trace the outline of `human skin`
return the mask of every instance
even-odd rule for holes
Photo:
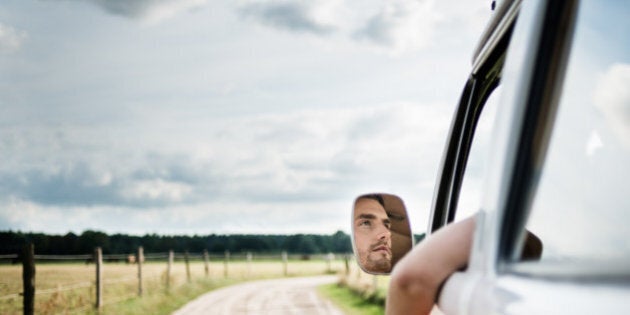
[[[391,271],[391,260],[392,256],[391,247],[391,234],[390,230],[391,224],[386,212],[382,205],[377,200],[366,198],[360,198],[355,202],[354,217],[354,238],[359,258],[359,262],[363,269],[369,272],[378,273],[387,273]]]
[[[386,314],[430,314],[436,300],[439,287],[451,274],[467,265],[470,251],[475,224],[474,218],[472,217],[453,224],[447,225],[425,239],[401,260],[397,263],[392,272],[390,282],[386,304]]]

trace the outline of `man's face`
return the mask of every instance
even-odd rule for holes
[[[354,237],[359,257],[360,265],[367,271],[379,273],[387,273],[391,271],[391,244],[390,221],[383,206],[376,200],[365,198],[361,198],[355,203],[354,216]]]

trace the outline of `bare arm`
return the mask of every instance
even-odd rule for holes
[[[474,216],[442,228],[423,241],[401,260],[395,267],[392,273],[386,304],[386,314],[429,314],[434,305],[439,287],[451,274],[467,264],[471,247],[475,223]]]

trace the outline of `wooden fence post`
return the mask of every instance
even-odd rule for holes
[[[288,255],[286,251],[284,251],[282,252],[282,256],[283,266],[284,276],[287,276],[288,272]]]
[[[144,258],[143,251],[143,247],[139,246],[137,251],[137,255],[138,275],[138,296],[142,296],[143,295],[143,291],[142,270],[142,265]]]
[[[327,268],[327,273],[332,273],[332,261],[334,258],[334,254],[329,252],[326,256]]]
[[[166,287],[167,291],[170,290],[170,283],[172,266],[174,258],[174,254],[173,250],[169,250],[168,257],[167,267],[166,282]]]
[[[206,277],[210,276],[209,275],[209,255],[207,250],[205,248],[203,253],[204,263],[204,269]]]
[[[247,255],[247,273],[249,277],[251,274],[251,265],[253,256],[251,252],[248,252]]]
[[[348,254],[345,254],[344,257],[345,269],[346,273],[345,271],[346,276],[350,275],[350,271],[349,262]]]
[[[95,308],[99,311],[102,305],[102,251],[101,247],[96,247],[95,250],[95,255],[94,259],[96,266],[96,297]]]
[[[224,277],[227,278],[228,276],[228,264],[230,256],[230,253],[227,249],[225,252],[224,261]]]
[[[189,262],[189,255],[188,251],[185,251],[184,255],[185,265],[186,266],[187,282],[190,283],[191,281],[191,276]]]
[[[32,243],[25,245],[23,252],[22,262],[23,266],[23,314],[30,315],[34,314],[35,281],[35,272],[34,251],[34,247]]]

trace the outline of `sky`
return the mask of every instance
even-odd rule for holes
[[[426,229],[437,170],[453,112],[470,70],[473,50],[491,14],[491,1],[420,0],[364,1],[334,0],[291,1],[119,0],[20,0],[0,3],[0,229],[62,234],[90,229],[109,233],[164,234],[259,233],[276,234],[349,232],[351,204],[357,195],[369,192],[391,192],[405,199],[415,234]]]

